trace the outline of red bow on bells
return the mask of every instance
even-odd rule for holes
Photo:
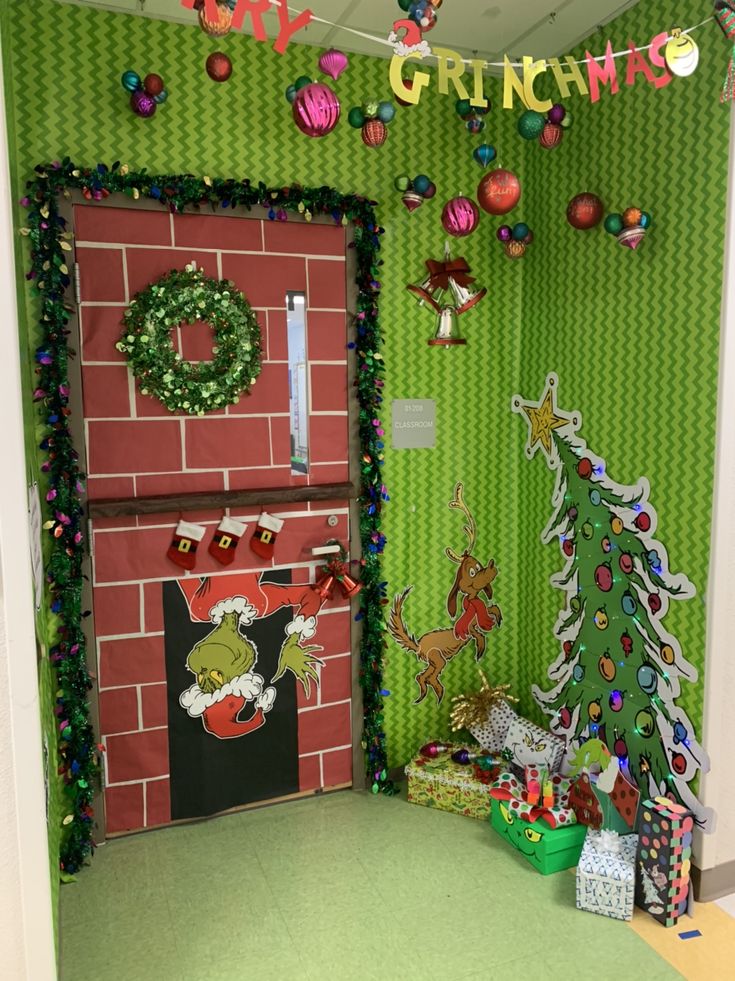
[[[453,279],[459,286],[466,286],[474,282],[474,278],[468,275],[470,268],[463,256],[453,260],[442,262],[431,259],[426,260],[426,265],[429,271],[429,286],[432,291],[439,289],[445,290],[449,289],[449,279]]]

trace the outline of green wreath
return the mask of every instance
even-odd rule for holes
[[[153,395],[171,411],[180,411],[199,416],[235,403],[254,383],[261,369],[261,346],[260,329],[256,316],[243,294],[235,289],[234,283],[207,278],[202,271],[187,265],[184,271],[173,270],[136,295],[123,316],[124,332],[116,347],[125,354],[142,393]],[[172,328],[198,320],[206,322],[213,328],[216,341],[211,362],[192,363],[182,359],[174,347],[171,334]]]

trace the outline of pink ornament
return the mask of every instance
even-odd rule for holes
[[[336,81],[342,73],[348,66],[348,58],[343,52],[335,48],[331,48],[320,56],[318,63],[319,70]]]
[[[341,107],[337,96],[327,85],[320,83],[310,83],[297,91],[292,107],[294,121],[299,129],[308,136],[314,138],[323,137],[332,131],[338,123],[340,117]]]
[[[479,211],[474,202],[468,198],[460,196],[450,200],[445,204],[441,218],[443,227],[447,233],[455,237],[463,237],[472,233],[477,227],[479,220]]]
[[[149,118],[153,116],[156,111],[157,105],[154,98],[143,90],[137,90],[131,94],[130,102],[131,108],[135,114],[143,118]]]

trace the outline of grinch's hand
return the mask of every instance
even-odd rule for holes
[[[265,713],[269,712],[272,708],[275,702],[276,696],[276,689],[272,687],[267,687],[255,700],[255,707],[261,709]]]
[[[300,646],[301,634],[291,633],[284,642],[280,652],[278,670],[271,680],[273,684],[282,677],[287,670],[292,672],[297,680],[302,684],[306,698],[310,696],[311,680],[319,686],[319,676],[316,669],[316,665],[323,666],[323,661],[313,655],[313,652],[324,650],[321,646],[314,645]]]

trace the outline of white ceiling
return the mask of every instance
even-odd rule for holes
[[[476,54],[494,61],[506,52],[515,58],[525,55],[540,57],[564,54],[597,29],[636,4],[639,0],[444,0],[438,15],[438,24],[426,37],[430,44],[448,47],[468,56]],[[405,16],[395,0],[288,0],[295,9],[311,9],[314,15],[355,30],[386,39],[394,20]],[[183,8],[178,0],[59,0],[118,12],[178,21],[196,25],[196,13]],[[340,29],[314,22],[294,37],[298,42],[321,46],[338,46],[346,50],[384,57],[392,55],[391,48]],[[275,12],[267,15],[270,35],[277,33],[277,16]]]

